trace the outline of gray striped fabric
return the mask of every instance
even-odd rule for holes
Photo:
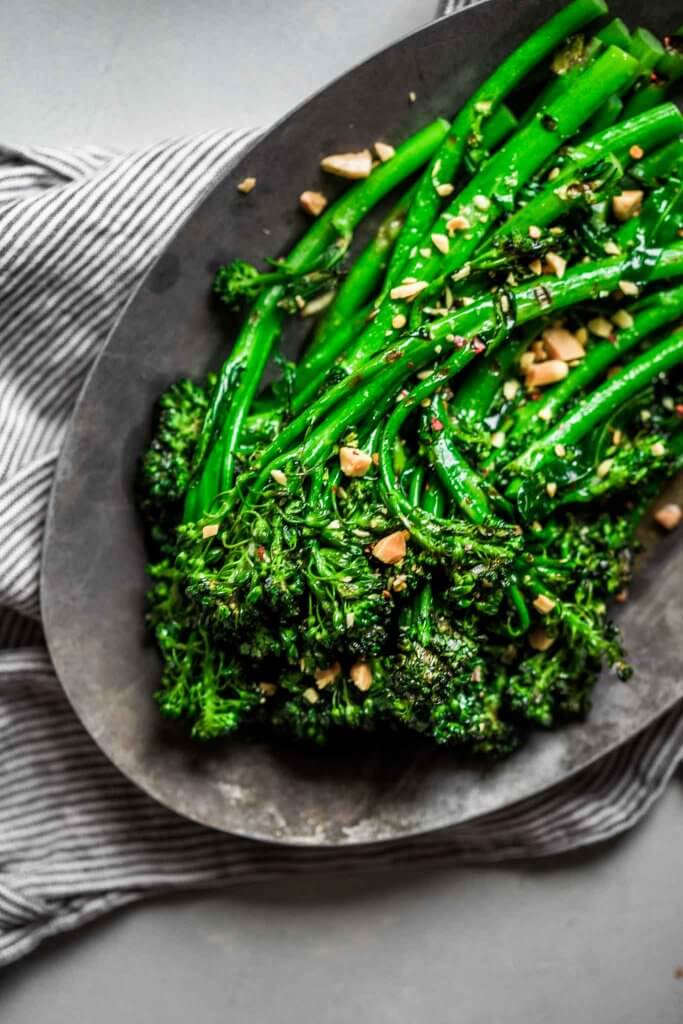
[[[629,827],[642,816],[667,783],[683,751],[683,709],[669,714],[639,737],[563,787],[504,811],[447,832],[401,842],[340,852],[284,848],[228,837],[178,818],[133,788],[106,760],[80,726],[61,692],[42,642],[38,586],[43,521],[57,453],[83,377],[133,289],[173,231],[251,138],[243,133],[223,132],[167,142],[125,156],[93,148],[68,153],[42,149],[0,151],[0,768],[0,965],[27,953],[45,938],[69,930],[115,907],[150,894],[178,887],[218,885],[311,871],[364,870],[391,865],[494,860],[551,854],[606,839]],[[447,2],[441,14],[467,5]]]

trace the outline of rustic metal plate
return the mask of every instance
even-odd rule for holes
[[[391,839],[451,825],[532,795],[574,773],[631,736],[683,696],[683,588],[683,539],[670,538],[658,545],[619,616],[636,671],[629,685],[602,678],[589,721],[549,734],[537,734],[523,750],[503,763],[485,766],[464,762],[449,753],[350,737],[345,753],[305,751],[237,739],[202,748],[161,719],[152,698],[159,674],[159,658],[144,638],[145,550],[131,491],[136,462],[149,430],[151,409],[160,391],[181,374],[200,375],[219,358],[235,324],[209,300],[210,277],[218,264],[237,255],[254,260],[285,249],[305,226],[294,199],[305,187],[315,187],[320,154],[364,145],[377,139],[399,140],[433,115],[453,111],[504,55],[561,4],[552,0],[493,0],[412,34],[337,81],[281,122],[238,162],[196,209],[154,267],[119,322],[85,385],[59,462],[47,525],[42,584],[43,612],[49,647],[59,678],[83,725],[118,768],[151,796],[189,818],[231,833],[294,844],[342,845]],[[676,23],[676,1],[615,3],[613,13],[662,31]],[[248,173],[257,176],[259,186],[248,198],[237,193],[234,184]],[[407,100],[411,88],[419,95],[414,105]]]

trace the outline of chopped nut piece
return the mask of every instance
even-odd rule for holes
[[[258,688],[262,694],[266,697],[270,697],[274,696],[278,689],[278,687],[276,684],[269,682],[261,682],[258,684]]]
[[[644,150],[639,145],[635,144],[630,147],[629,151],[629,155],[635,160],[640,160],[644,155]]]
[[[273,469],[270,474],[273,480],[278,484],[282,486],[286,486],[287,482],[287,476],[282,470],[278,469]]]
[[[391,289],[390,295],[391,299],[404,299],[409,301],[413,299],[428,286],[428,281],[405,281],[399,285]]]
[[[541,408],[537,414],[540,419],[545,422],[549,422],[552,418],[552,413],[551,409],[546,407],[547,408]]]
[[[581,326],[574,333],[574,335],[581,345],[585,346],[589,339],[589,333],[586,327]]]
[[[454,192],[454,186],[450,183],[443,183],[436,186],[436,191],[438,195],[442,197],[446,197],[450,195]]]
[[[547,177],[547,181],[554,181],[559,177],[560,173],[560,168],[556,166],[556,167],[552,168]]]
[[[615,429],[612,433],[612,441],[615,446],[618,446],[621,442],[623,438],[623,432],[619,429]]]
[[[299,310],[303,310],[307,304],[301,295],[295,295],[295,302]]]
[[[527,373],[528,371],[535,362],[535,356],[533,352],[526,352],[521,356],[520,361],[520,367],[523,372]]]
[[[585,358],[585,348],[571,332],[561,327],[551,327],[542,331],[546,350],[551,358],[558,359],[568,362],[574,360]]]
[[[628,589],[625,588],[615,594],[615,598],[614,598],[617,603],[624,604],[628,599],[629,593]]]
[[[374,149],[381,162],[385,162],[391,159],[395,154],[395,148],[389,144],[379,141],[374,143]]]
[[[634,297],[638,296],[640,290],[637,283],[626,280],[621,280],[619,283],[619,288],[625,296]]]
[[[409,101],[412,103],[416,102],[417,96],[415,92],[415,91],[411,90],[408,94]]]
[[[370,688],[372,684],[373,678],[372,672],[370,666],[365,662],[357,662],[351,668],[349,673],[351,680],[358,690],[362,692],[367,692]]]
[[[301,317],[308,317],[317,315],[329,306],[332,302],[335,296],[335,292],[331,290],[314,297],[303,305],[300,310]]]
[[[548,353],[547,353],[544,341],[539,339],[533,342],[532,348],[536,361],[541,362],[548,358]]]
[[[519,389],[519,381],[513,378],[504,382],[503,387],[503,393],[504,397],[508,402],[514,399]]]
[[[548,496],[552,498],[556,495],[558,487],[556,482],[551,481],[546,484],[546,492]]]
[[[615,256],[620,255],[621,251],[617,243],[612,240],[608,240],[603,247],[606,254]]]
[[[317,688],[322,689],[332,684],[341,674],[341,666],[338,661],[329,666],[324,668],[316,668],[314,671],[314,676]]]
[[[558,458],[564,458],[567,452],[566,447],[562,444],[558,444],[554,446],[554,451]]]
[[[237,186],[237,190],[243,194],[247,194],[251,192],[256,185],[256,177],[246,177],[240,181]]]
[[[654,515],[655,521],[666,530],[673,530],[679,525],[683,516],[683,511],[680,505],[673,503],[668,503],[657,510]]]
[[[590,331],[595,335],[604,339],[610,339],[613,334],[613,326],[608,320],[603,317],[597,317],[590,320],[587,325]]]
[[[372,154],[366,149],[359,152],[351,153],[334,154],[323,158],[320,165],[323,170],[333,175],[352,180],[367,178],[370,174],[372,169]]]
[[[392,320],[392,328],[399,330],[406,326],[407,320],[406,316],[403,314],[396,314]]]
[[[532,602],[535,608],[542,614],[549,614],[555,607],[556,603],[546,595],[540,594]]]
[[[552,359],[541,363],[536,363],[529,368],[526,375],[526,384],[528,388],[543,387],[566,378],[569,372],[569,368],[567,363],[561,360],[556,359]]]
[[[599,463],[596,469],[596,475],[601,479],[605,478],[610,472],[614,462],[614,460],[608,457]]]
[[[354,447],[342,446],[339,451],[339,461],[342,472],[347,476],[353,478],[363,477],[368,471],[372,464],[372,456],[366,452]]]
[[[666,448],[663,443],[658,441],[652,444],[651,449],[652,455],[658,458],[664,457],[666,454]]]
[[[407,576],[404,574],[400,574],[395,577],[391,582],[391,588],[397,592],[401,592],[406,589],[407,585]]]
[[[409,534],[406,530],[396,531],[380,539],[372,548],[372,554],[377,560],[390,565],[397,564],[405,557],[407,548],[407,541]]]
[[[551,251],[546,254],[545,260],[549,271],[559,278],[563,277],[565,273],[567,265],[567,261],[563,257],[556,253]]]
[[[316,191],[306,190],[299,197],[299,203],[302,209],[309,214],[316,217],[324,210],[328,203],[328,201],[322,193]]]
[[[314,704],[318,702],[320,698],[316,690],[311,687],[303,691],[303,696],[309,703]]]
[[[431,240],[435,247],[443,254],[447,254],[449,251],[449,240],[447,235],[436,233],[431,234]]]
[[[446,228],[449,234],[453,235],[456,231],[467,230],[470,226],[470,224],[466,217],[460,215],[449,218],[446,224]]]
[[[474,196],[473,203],[474,207],[478,210],[482,212],[486,211],[490,208],[491,204],[491,200],[487,196],[480,194]]]
[[[627,310],[621,309],[616,312],[612,317],[612,322],[617,326],[623,329],[628,329],[634,326],[634,318]]]
[[[540,276],[543,272],[543,267],[540,259],[533,259],[529,264],[529,268],[535,275]]]
[[[542,237],[542,232],[541,228],[535,225],[531,225],[528,229],[528,233],[530,238],[537,240]]]
[[[207,539],[216,536],[219,530],[219,524],[208,524],[203,527],[202,531],[202,535],[203,539]]]
[[[428,259],[432,256],[432,251],[429,247],[424,247],[419,249],[419,253],[423,258]]]
[[[626,190],[613,197],[612,202],[612,209],[616,220],[623,223],[635,216],[640,212],[644,196],[643,190]]]
[[[528,634],[529,643],[532,648],[540,652],[546,651],[552,647],[554,643],[554,638],[549,635],[543,627],[534,627]]]
[[[491,436],[491,445],[496,448],[501,448],[505,446],[506,440],[506,436],[505,432],[501,431],[495,431]]]

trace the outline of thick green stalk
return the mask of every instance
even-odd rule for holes
[[[609,154],[613,154],[626,165],[633,162],[628,150],[636,143],[646,152],[677,137],[683,129],[683,116],[674,104],[664,104],[656,109],[628,120],[622,121],[569,150],[568,161],[561,168],[559,175],[549,182],[539,194],[505,221],[494,235],[493,244],[514,232],[526,233],[530,226],[547,226],[559,220],[570,206],[572,198],[571,191],[566,188],[574,181],[581,170],[595,164]]]
[[[644,388],[653,378],[683,362],[683,329],[674,334],[645,352],[617,374],[576,405],[574,409],[552,430],[530,446],[507,467],[507,472],[516,474],[537,471],[546,459],[551,457],[557,445],[568,447],[577,443],[606,418]]]
[[[442,399],[437,396],[432,405],[433,413],[431,420],[431,438],[429,446],[430,459],[440,482],[455,503],[474,524],[482,525],[490,515],[489,501],[481,480],[458,449],[449,426],[449,412]]]
[[[480,426],[488,412],[492,403],[502,384],[512,371],[520,356],[528,347],[530,343],[537,334],[538,329],[535,325],[530,332],[527,328],[519,337],[509,341],[497,349],[494,355],[475,363],[456,392],[453,408],[455,413],[462,422],[472,427]]]
[[[566,378],[555,385],[539,400],[529,402],[518,409],[507,437],[512,440],[520,438],[532,419],[546,424],[557,419],[560,412],[574,396],[589,386],[645,338],[683,315],[683,285],[672,290],[652,296],[640,309],[632,309],[633,326],[625,329],[615,329],[615,339],[591,344],[584,359]]]
[[[390,351],[370,358],[352,375],[330,388],[304,413],[288,424],[263,454],[259,464],[261,474],[254,490],[259,490],[273,468],[285,468],[292,461],[307,470],[327,457],[343,431],[352,425],[357,428],[370,413],[375,414],[395,400],[395,390],[408,378],[438,357],[460,339],[464,343],[441,363],[422,387],[428,395],[461,371],[481,351],[478,345],[464,342],[462,335],[472,338],[479,334],[497,335],[500,330],[500,316],[496,297],[488,295],[471,306],[453,312],[433,322],[428,329],[428,338],[406,336]],[[627,257],[584,264],[569,269],[563,278],[540,278],[534,283],[510,289],[510,295],[518,325],[613,290],[630,273],[631,263]],[[663,249],[649,274],[652,281],[683,275],[683,244]],[[290,449],[304,434],[305,439],[294,452]]]
[[[283,294],[281,285],[263,292],[254,304],[229,358],[221,370],[204,426],[196,470],[186,498],[183,520],[192,521],[208,511],[212,497],[232,486],[239,440],[248,411],[260,384],[263,371],[281,327],[282,316],[278,306]],[[355,228],[374,205],[419,168],[439,144],[448,129],[447,121],[437,120],[411,137],[398,148],[393,158],[380,166],[343,196],[313,224],[287,257],[288,264],[295,271],[310,267],[333,244],[339,243],[346,249]]]
[[[546,118],[535,120],[514,135],[466,186],[429,232],[444,232],[446,222],[455,216],[464,217],[470,228],[459,232],[451,239],[448,252],[427,257],[418,254],[406,267],[406,273],[419,281],[431,282],[461,269],[500,214],[503,202],[512,201],[517,192],[546,161],[598,108],[603,101],[637,73],[637,62],[618,48],[610,48],[595,63],[580,74],[571,93],[560,98],[549,110]],[[396,315],[405,313],[406,303],[400,300],[390,300],[383,303],[376,318],[359,339],[354,350],[344,360],[344,368],[350,373],[382,345]],[[430,246],[431,233],[423,238],[423,245]]]
[[[441,151],[437,153],[420,182],[415,201],[409,213],[393,254],[388,275],[390,283],[402,277],[414,246],[419,245],[430,225],[435,221],[441,201],[434,185],[450,183],[455,177],[464,157],[467,141],[477,120],[496,108],[523,79],[570,35],[578,31],[590,22],[606,13],[607,7],[603,0],[574,0],[546,22],[497,67],[487,80],[480,86],[456,116]]]

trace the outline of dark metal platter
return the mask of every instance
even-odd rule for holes
[[[218,829],[250,837],[295,844],[342,845],[393,839],[458,823],[536,793],[570,775],[636,733],[683,696],[683,590],[683,538],[670,537],[653,549],[619,618],[636,671],[628,685],[603,676],[589,720],[550,734],[536,734],[523,750],[502,763],[486,766],[460,760],[451,753],[353,739],[344,752],[311,752],[237,739],[201,748],[161,719],[152,697],[159,676],[159,658],[144,638],[145,550],[131,491],[136,462],[149,430],[152,407],[159,393],[177,376],[200,375],[219,358],[234,325],[209,299],[210,276],[219,264],[238,255],[253,260],[284,251],[305,227],[295,199],[305,187],[315,187],[320,156],[380,140],[398,141],[432,116],[453,111],[493,67],[561,4],[555,0],[493,0],[410,35],[341,78],[281,122],[229,171],[197,208],[157,262],[119,322],[86,383],[60,457],[46,531],[42,586],[43,614],[50,652],[59,678],[81,721],[113,763],[143,790],[178,813]],[[677,0],[615,2],[612,13],[662,32],[681,21]],[[250,173],[259,183],[249,197],[237,193],[235,183]],[[417,103],[408,102],[409,89],[418,93]]]

